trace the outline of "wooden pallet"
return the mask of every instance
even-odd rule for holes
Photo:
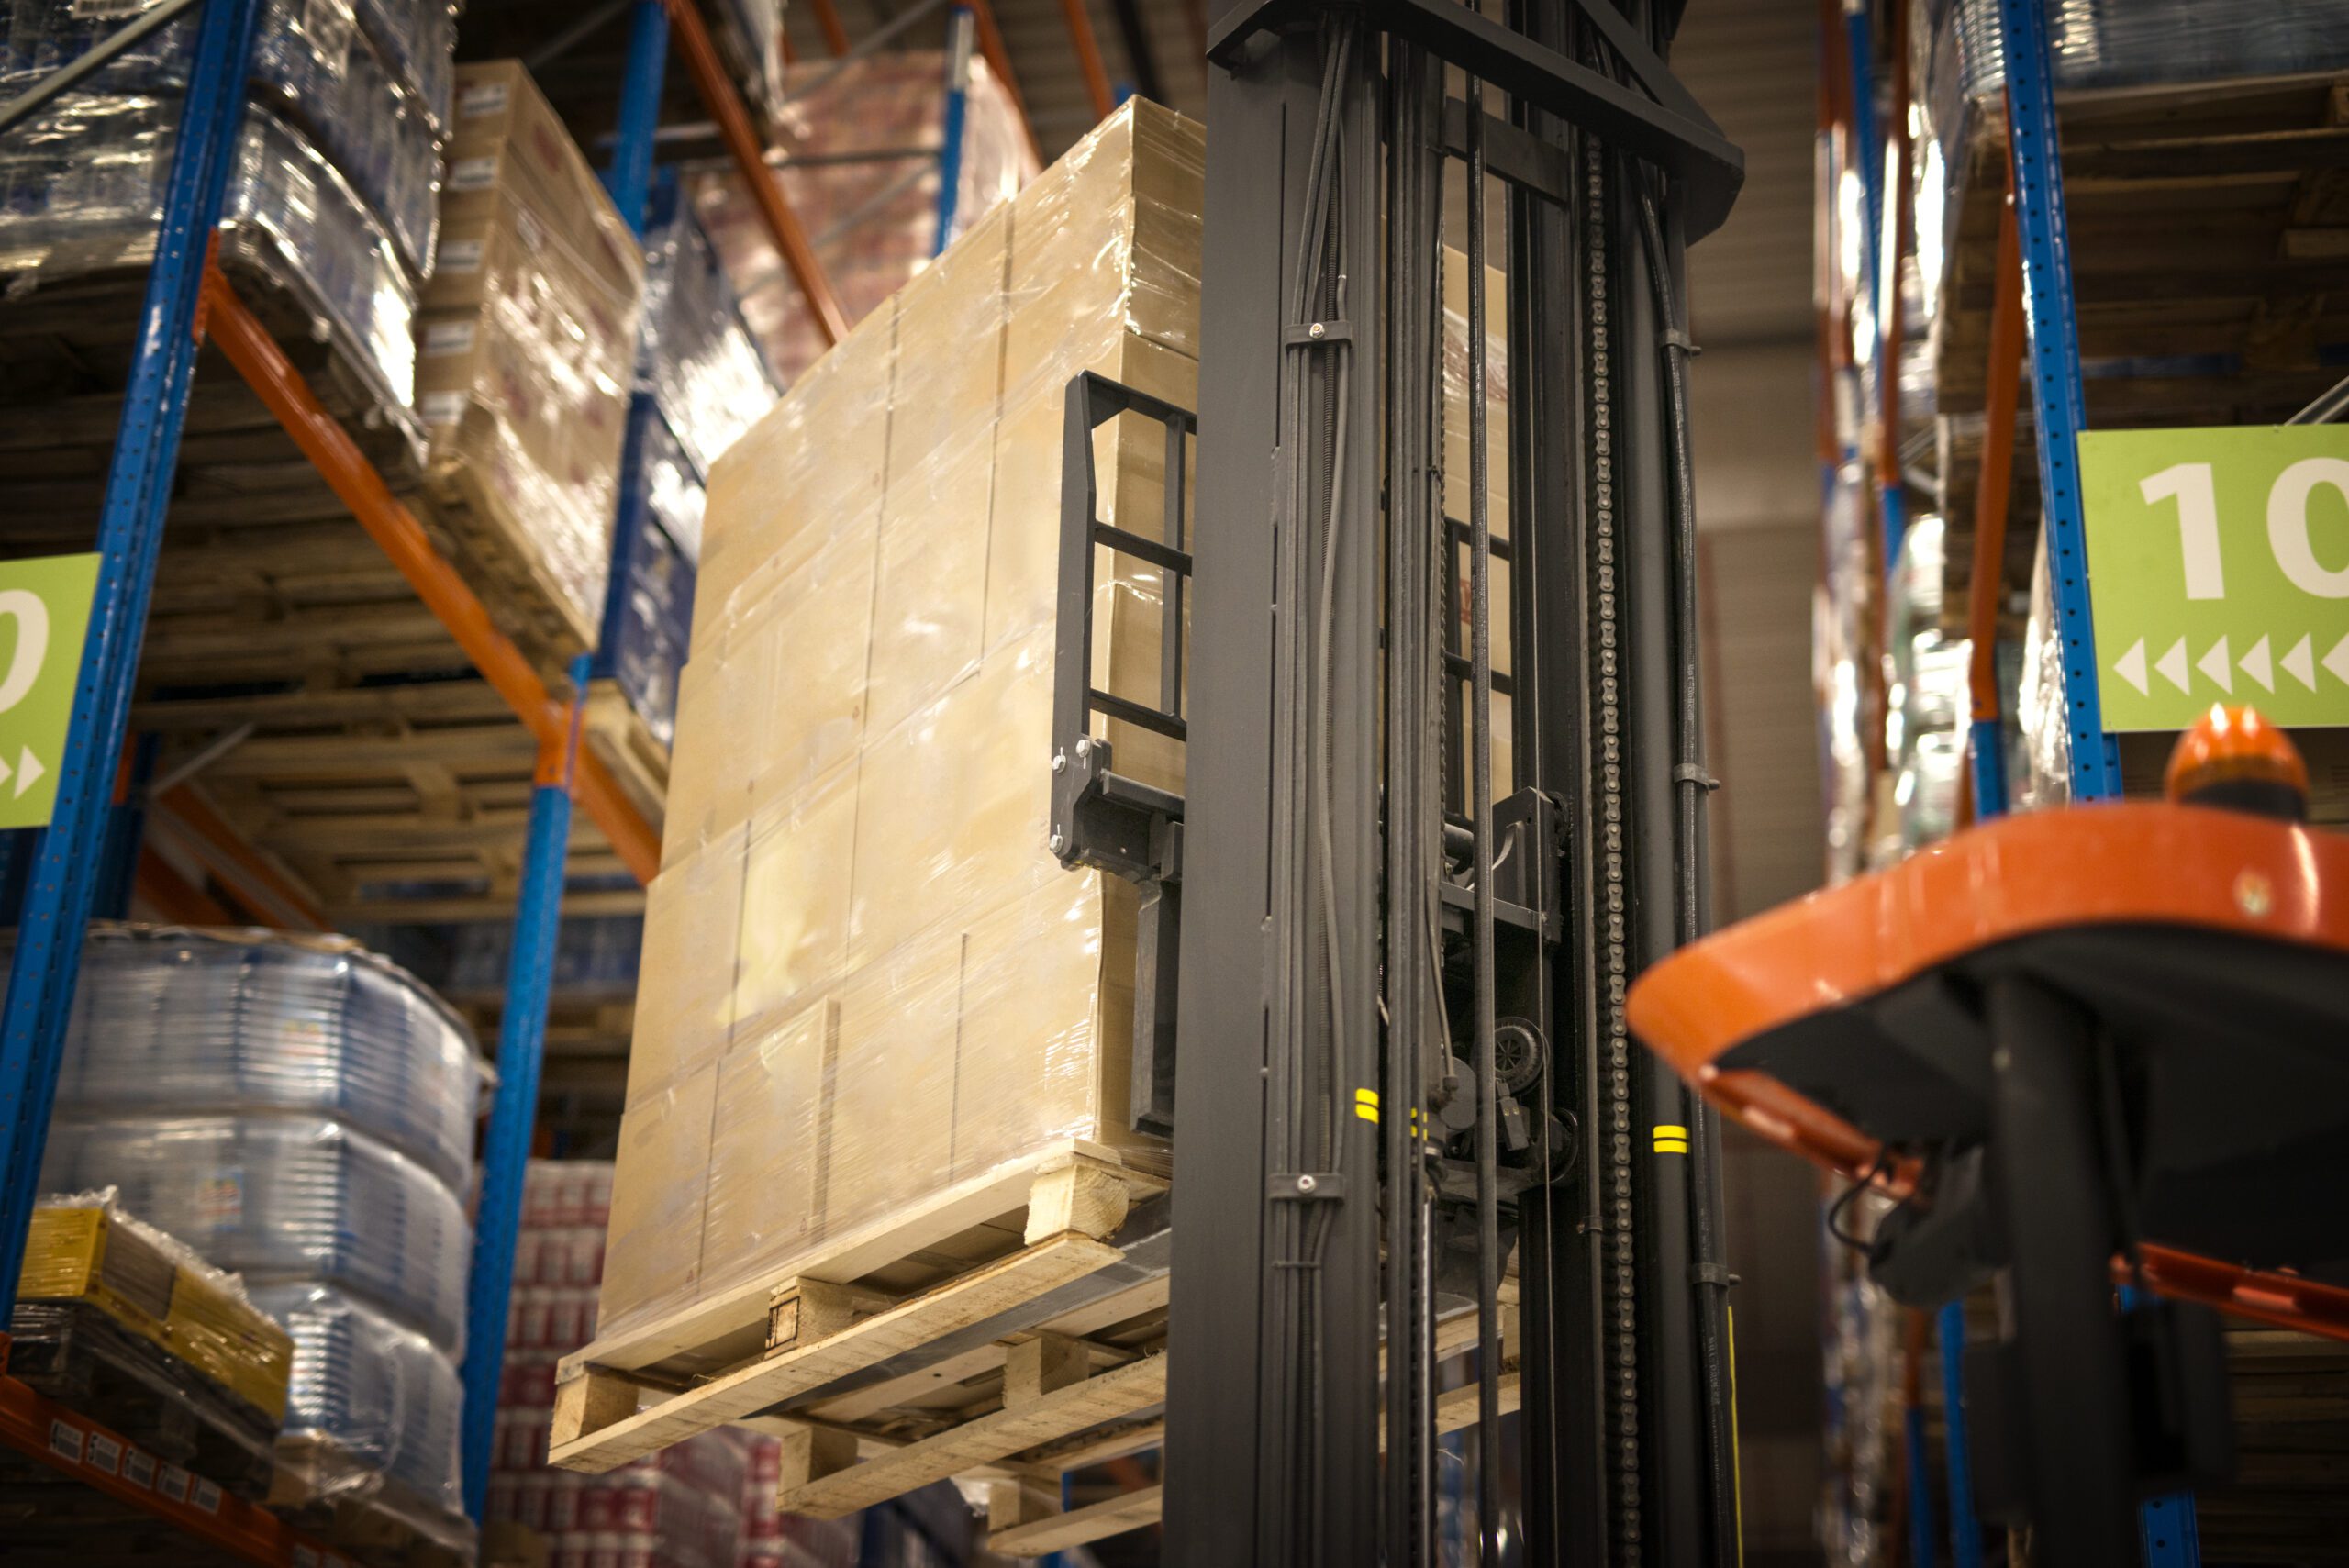
[[[433,538],[491,612],[493,620],[535,662],[551,687],[566,684],[572,660],[596,647],[600,626],[601,595],[592,606],[573,602],[574,589],[553,569],[529,528],[466,462],[441,460],[432,463],[425,474],[423,519]]]
[[[658,833],[663,825],[671,749],[658,740],[615,680],[606,679],[592,683],[584,720],[584,740],[648,824]]]
[[[290,671],[339,684],[373,675],[465,669],[458,646],[241,377],[216,349],[204,350],[193,383],[141,670],[154,682],[197,686],[281,679]],[[95,531],[134,349],[146,269],[117,268],[0,295],[0,553],[16,556],[87,550]],[[435,536],[500,627],[559,684],[573,655],[593,645],[596,626],[565,610],[519,548],[514,528],[483,522],[462,506],[428,505],[422,428],[356,344],[319,326],[325,316],[269,258],[269,241],[228,231],[222,270],[311,389],[392,490]]]
[[[2349,72],[2065,93],[2058,99],[2076,303],[2090,428],[2271,423],[2292,414],[2340,379],[2342,369],[2320,357],[2349,345]],[[1941,434],[1943,501],[1950,541],[1944,570],[1944,628],[1962,631],[1966,604],[1999,208],[2005,188],[2003,111],[1995,101],[1981,106],[1961,152],[1965,161],[1932,342]],[[2037,516],[2029,402],[2025,402],[2009,541],[2009,587],[2026,587]]]
[[[1042,1493],[1016,1482],[1003,1482],[991,1488],[987,1551],[999,1555],[1030,1559],[1158,1524],[1163,1517],[1163,1486],[1151,1485],[1080,1507],[1061,1512],[1052,1491]],[[1437,1396],[1433,1427],[1439,1436],[1473,1427],[1477,1419],[1478,1388],[1473,1381]],[[1476,1337],[1476,1316],[1472,1312],[1437,1325],[1435,1356],[1441,1361],[1473,1347]],[[1513,1353],[1503,1363],[1498,1382],[1499,1409],[1505,1415],[1520,1408],[1521,1396],[1520,1371]],[[1515,1340],[1513,1322],[1504,1326],[1504,1343]]]
[[[331,1440],[313,1436],[283,1439],[279,1443],[277,1480],[268,1506],[299,1531],[371,1568],[473,1568],[475,1556],[471,1525],[389,1477],[369,1473]]]
[[[2198,1491],[2197,1507],[2205,1559],[2230,1563],[2349,1565],[2349,1344],[2249,1324],[2230,1324],[2227,1340],[2236,1441],[2236,1475],[2229,1484]]]
[[[551,1462],[562,1468],[601,1473],[724,1423],[775,1431],[785,1439],[782,1511],[833,1518],[958,1473],[1038,1478],[1156,1445],[1164,1388],[1164,1265],[1104,1273],[1128,1260],[1119,1240],[1136,1204],[1163,1193],[1163,1182],[1093,1145],[1063,1142],[829,1242],[790,1276],[756,1282],[629,1333],[598,1340],[560,1364]],[[1102,1286],[1072,1306],[1064,1288],[1091,1278]],[[679,1375],[677,1368],[711,1364],[706,1375]]]
[[[435,922],[508,915],[518,890],[537,758],[536,741],[485,682],[470,678],[366,687],[150,699],[134,709],[134,729],[163,735],[162,773],[227,737],[244,736],[202,767],[190,784],[250,842],[288,868],[338,922],[379,919]],[[612,884],[566,896],[566,910],[581,914],[636,914],[643,897],[595,824],[584,813],[573,817],[570,874]]]

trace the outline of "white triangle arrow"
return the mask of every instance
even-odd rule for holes
[[[21,748],[13,787],[15,795],[21,798],[46,773],[45,767],[28,746]]]
[[[2316,684],[2310,636],[2304,635],[2293,648],[2283,656],[2279,662],[2284,669],[2309,689],[2313,690]]]
[[[2275,689],[2268,636],[2263,634],[2251,649],[2244,653],[2239,662],[2240,667],[2265,690],[2271,692]]]
[[[2141,638],[2117,661],[2114,668],[2117,673],[2143,695],[2149,695],[2149,680],[2147,669],[2145,640]]]
[[[2182,692],[2188,691],[2190,679],[2188,663],[2186,640],[2181,637],[2155,663],[2154,669]]]
[[[2196,666],[2223,690],[2232,694],[2232,665],[2229,653],[2229,639],[2223,635],[2207,652]]]
[[[2349,635],[2345,635],[2341,640],[2322,661],[2323,667],[2345,683],[2349,683]]]

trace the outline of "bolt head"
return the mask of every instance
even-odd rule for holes
[[[1057,774],[1064,772],[1069,764],[1064,751],[1056,751],[1052,757],[1051,766],[1052,772]]]
[[[1063,849],[1065,842],[1064,835],[1056,829],[1048,838],[1048,849],[1056,855]]]
[[[1326,336],[1326,326],[1320,322],[1314,322],[1309,325],[1308,331],[1308,337],[1313,339],[1320,339]]]
[[[1075,748],[1076,756],[1081,760],[1090,756],[1093,747],[1093,742],[1090,737],[1078,739]]]
[[[1312,1174],[1300,1174],[1297,1179],[1297,1189],[1301,1193],[1310,1193],[1318,1189],[1318,1182]]]
[[[2235,902],[2243,914],[2253,918],[2265,918],[2274,908],[2274,887],[2267,877],[2256,872],[2245,870],[2234,881],[2233,891]]]

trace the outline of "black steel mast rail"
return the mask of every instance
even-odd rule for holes
[[[1361,0],[1364,25],[1416,44],[1469,74],[1642,159],[1671,177],[1683,195],[1688,240],[1702,239],[1724,222],[1745,177],[1743,154],[1698,107],[1661,61],[1604,1],[1574,3],[1577,16],[1598,31],[1635,80],[1655,95],[1645,95],[1453,0]],[[1209,60],[1221,61],[1252,34],[1309,21],[1327,8],[1327,0],[1262,0],[1262,4],[1229,11],[1211,25],[1208,39]]]
[[[1623,986],[1687,931],[1702,826],[1685,734],[1695,628],[1686,614],[1686,433],[1672,354],[1682,236],[1718,227],[1742,181],[1742,159],[1665,70],[1653,17],[1601,0],[1509,0],[1506,27],[1453,0],[1228,0],[1212,24],[1200,397],[1203,418],[1186,691],[1161,705],[1186,740],[1184,965],[1156,972],[1180,1003],[1171,1340],[1183,1346],[1169,1385],[1167,1558],[1188,1568],[1416,1568],[1434,1562],[1432,1322],[1439,1303],[1473,1296],[1488,1351],[1500,1342],[1498,1270],[1513,1250],[1521,1262],[1522,1417],[1505,1427],[1490,1365],[1477,1372],[1480,1554],[1495,1563],[1509,1520],[1500,1471],[1520,1460],[1523,1561],[1547,1568],[1691,1568],[1734,1560],[1734,1501],[1710,1445],[1720,1424],[1710,1183],[1684,1155],[1709,1130],[1637,1072],[1622,1026]],[[1444,516],[1442,306],[1449,160],[1468,171],[1468,517]],[[1484,432],[1495,390],[1483,375],[1486,287],[1508,290],[1508,539],[1493,538]],[[1087,497],[1063,531],[1066,595],[1103,541]],[[1506,196],[1506,262],[1488,286],[1480,209],[1488,175]],[[1106,711],[1063,651],[1061,735]],[[1513,767],[1498,778],[1494,697],[1509,698]],[[1059,803],[1114,798],[1060,762]],[[1072,404],[1070,464],[1078,436],[1107,417]],[[1446,100],[1446,68],[1464,73],[1466,100]]]

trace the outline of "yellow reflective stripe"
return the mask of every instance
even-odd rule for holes
[[[1654,1136],[1659,1140],[1677,1139],[1685,1141],[1688,1137],[1687,1129],[1684,1126],[1665,1124],[1659,1124],[1653,1129]]]
[[[1366,1087],[1360,1087],[1354,1091],[1355,1109],[1358,1118],[1375,1123],[1380,1120],[1378,1095],[1376,1091]]]

